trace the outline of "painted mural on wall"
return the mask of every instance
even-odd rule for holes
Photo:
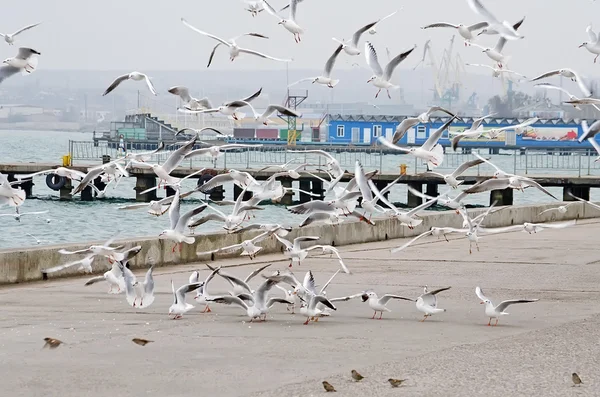
[[[550,141],[576,141],[578,137],[578,129],[571,127],[542,127],[536,128],[528,127],[527,131],[523,132],[521,136],[523,140]]]
[[[504,142],[506,138],[504,131],[494,132],[493,130],[498,128],[488,127],[481,127],[478,131],[482,133],[478,136],[470,137],[465,137],[460,141],[467,142],[480,142],[499,141]],[[462,133],[470,127],[457,127],[449,126],[450,137],[444,133],[444,139],[451,139],[455,134]]]

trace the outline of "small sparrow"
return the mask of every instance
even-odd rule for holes
[[[154,342],[154,341],[144,339],[140,338],[133,338],[132,341],[137,344],[143,346],[144,346],[149,343]]]
[[[43,339],[46,342],[43,348],[49,347],[50,349],[54,349],[58,347],[63,342],[57,339],[47,337]]]
[[[397,379],[391,378],[387,380],[391,385],[391,386],[395,388],[399,386],[404,382],[407,380],[405,379]]]
[[[581,379],[577,373],[572,373],[572,380],[574,384],[574,386],[577,385],[581,385],[583,383]]]
[[[322,383],[324,388],[326,392],[336,392],[335,388],[328,382],[327,381],[323,381]]]
[[[351,371],[351,375],[354,380],[358,382],[359,381],[361,381],[364,377],[355,370],[354,369]]]

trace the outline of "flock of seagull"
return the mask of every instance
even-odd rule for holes
[[[303,173],[322,180],[331,199],[319,199],[287,207],[290,212],[307,216],[299,227],[318,223],[336,225],[351,218],[373,225],[378,218],[393,219],[412,229],[423,223],[419,214],[436,203],[456,210],[463,220],[463,228],[434,227],[391,252],[396,253],[410,247],[415,241],[428,235],[444,237],[451,233],[462,233],[469,242],[469,253],[482,236],[514,230],[536,233],[548,228],[574,227],[575,222],[548,224],[526,223],[503,228],[486,228],[483,223],[490,213],[503,210],[491,207],[484,213],[472,218],[463,201],[471,195],[494,190],[535,188],[557,199],[532,178],[504,172],[486,158],[476,155],[449,174],[440,174],[434,170],[444,162],[444,150],[438,142],[443,133],[459,117],[450,110],[434,107],[418,116],[404,120],[397,128],[391,142],[380,136],[379,142],[391,148],[415,157],[427,164],[430,174],[444,180],[449,189],[435,198],[423,195],[425,202],[412,210],[401,210],[387,199],[388,191],[401,177],[380,191],[372,180],[377,172],[366,172],[357,160],[351,173],[332,155],[322,150],[303,150],[299,152],[323,157],[326,170],[316,169],[310,164],[294,164],[296,159],[277,167],[278,171],[265,181],[258,181],[251,174],[233,169],[188,192],[182,192],[182,179],[172,176],[173,171],[186,159],[200,155],[217,159],[225,150],[256,146],[239,144],[196,148],[199,144],[199,132],[171,153],[163,164],[151,163],[153,156],[166,148],[162,145],[152,152],[132,153],[90,169],[85,173],[61,167],[21,176],[13,183],[0,173],[0,204],[16,208],[18,218],[23,215],[18,210],[25,200],[25,192],[14,185],[38,175],[56,174],[80,183],[71,191],[74,196],[88,187],[103,195],[93,183],[99,178],[108,185],[129,176],[130,167],[149,167],[159,180],[157,187],[168,186],[174,189],[175,195],[147,203],[123,206],[121,210],[147,209],[149,215],[159,217],[168,213],[169,225],[157,238],[173,241],[173,253],[184,244],[193,244],[198,237],[193,230],[206,222],[218,222],[229,234],[257,230],[259,234],[238,244],[198,253],[198,258],[205,258],[221,252],[241,251],[241,255],[253,259],[261,252],[261,242],[273,237],[281,244],[290,268],[305,263],[310,252],[336,255],[340,268],[319,289],[310,269],[301,281],[288,269],[278,270],[267,276],[261,274],[269,265],[256,269],[242,280],[215,266],[203,281],[198,271],[191,273],[188,283],[176,288],[172,281],[173,302],[167,312],[177,320],[194,307],[186,301],[186,295],[195,292],[195,300],[205,305],[205,312],[211,311],[210,304],[221,303],[238,306],[251,321],[266,320],[269,310],[276,304],[283,304],[293,313],[300,300],[300,313],[306,317],[305,325],[330,315],[337,309],[334,303],[360,298],[373,310],[373,318],[391,310],[386,306],[391,299],[411,301],[424,316],[422,320],[446,310],[438,307],[437,295],[451,287],[430,290],[426,287],[417,299],[390,294],[378,295],[375,291],[367,290],[341,297],[328,298],[326,290],[340,271],[351,273],[340,252],[334,246],[319,244],[320,236],[301,236],[290,241],[286,237],[292,229],[287,225],[249,223],[255,211],[263,210],[261,203],[267,201],[277,202],[293,188],[282,187],[279,178],[298,179]],[[59,250],[64,255],[84,255],[81,259],[47,269],[44,273],[56,273],[76,265],[80,271],[91,272],[95,257],[107,257],[112,266],[109,271],[88,281],[86,285],[107,282],[111,294],[125,293],[127,304],[136,309],[145,309],[155,302],[152,263],[144,278],[138,280],[128,266],[128,261],[141,251],[141,247],[115,246],[112,239],[102,244],[75,251]],[[472,25],[435,23],[423,28],[456,28],[468,46],[479,46],[474,40],[481,35],[500,36],[495,48],[481,47],[488,57],[496,62],[499,73],[503,72],[509,59],[502,51],[508,42],[524,39],[519,30],[525,19],[512,24],[496,17],[487,10],[480,0],[467,0],[468,5],[483,20]],[[207,98],[192,98],[187,87],[175,86],[167,91],[180,97],[185,104],[181,111],[195,113],[220,113],[238,120],[246,116],[238,110],[250,106],[257,122],[267,125],[270,116],[276,112],[299,117],[295,111],[273,103],[260,115],[250,103],[261,94],[262,89],[245,98],[226,102],[215,108]],[[331,76],[336,59],[342,51],[351,56],[361,55],[361,38],[364,33],[375,34],[377,25],[396,13],[362,26],[349,41],[334,39],[339,45],[326,63],[323,74],[306,80],[333,88],[340,82]],[[374,47],[368,40],[364,45],[364,55],[374,74],[368,81],[378,88],[376,96],[383,90],[389,91],[398,87],[390,81],[396,67],[414,51],[415,46],[394,57],[382,68]],[[300,0],[291,0],[288,6],[278,12],[265,0],[245,2],[253,18],[263,11],[277,18],[279,23],[300,43],[304,32],[296,20]],[[242,53],[281,62],[291,62],[291,59],[279,58],[239,46],[236,41],[246,36],[267,39],[264,35],[250,32],[226,40],[198,29],[182,18],[182,23],[193,31],[216,41],[208,62],[209,67],[220,45],[228,48],[231,62]],[[401,147],[396,144],[409,129],[420,123],[428,123],[432,113],[439,111],[449,114],[448,121],[418,147]],[[236,200],[215,202],[207,200],[184,214],[180,210],[181,199],[191,195],[205,193],[224,183],[233,183],[244,190]],[[17,57],[6,59],[0,70],[0,82],[17,72],[30,73],[36,68],[38,51],[20,47]],[[572,96],[565,102],[575,106],[600,104],[582,77],[572,69],[565,68],[544,73],[532,81],[538,81],[558,74],[576,81],[584,98]],[[534,302],[538,299],[514,299],[495,304],[476,286],[476,295],[485,308],[488,325],[506,314],[506,308],[513,304]],[[470,168],[483,164],[495,167],[494,176],[452,195],[461,185],[460,175]],[[147,74],[134,71],[116,78],[102,95],[107,95],[127,80],[144,81],[153,95],[158,93]],[[473,121],[473,127],[451,138],[455,151],[462,138],[483,135],[496,136],[502,129],[482,132],[481,123],[489,115]],[[210,295],[208,285],[216,275],[225,279],[231,286],[230,294]],[[589,126],[583,121],[584,133],[580,140],[588,139],[600,151],[594,137],[600,130],[600,120]],[[600,55],[600,45],[596,34],[588,27],[589,41],[581,45],[591,52]],[[3,37],[11,45],[21,33],[40,24],[35,24]],[[535,118],[509,128],[519,131],[536,122]],[[263,276],[260,285],[253,287],[248,283],[259,275]],[[567,203],[545,211],[566,212]],[[344,187],[339,182],[350,174],[352,178]],[[220,210],[217,206],[232,206],[231,212]],[[596,208],[600,207],[580,198],[574,197]],[[280,16],[289,7],[289,18]],[[546,88],[557,88],[547,84],[539,84]],[[253,196],[246,200],[248,191]]]

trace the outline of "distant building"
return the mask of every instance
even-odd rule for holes
[[[0,120],[3,119],[7,120],[16,116],[22,116],[24,117],[34,115],[39,115],[44,113],[45,111],[43,107],[33,106],[22,104],[0,104]]]

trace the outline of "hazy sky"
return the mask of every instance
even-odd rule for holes
[[[0,32],[11,32],[27,24],[42,21],[41,25],[21,35],[16,44],[32,47],[41,52],[39,69],[128,70],[150,71],[155,70],[205,70],[209,52],[216,42],[185,27],[179,20],[183,16],[194,26],[225,38],[249,31],[255,31],[270,36],[270,40],[243,38],[238,44],[279,57],[290,57],[294,59],[291,69],[321,68],[335,47],[332,37],[347,38],[359,27],[397,10],[398,14],[382,23],[376,36],[363,35],[362,46],[365,38],[372,41],[378,50],[381,62],[386,62],[385,48],[396,54],[417,44],[418,48],[402,68],[413,67],[420,59],[424,41],[430,38],[438,59],[454,33],[453,29],[419,29],[426,24],[440,21],[470,24],[480,21],[463,0],[306,0],[298,6],[297,21],[306,31],[300,44],[294,42],[292,34],[277,24],[277,20],[265,12],[254,18],[246,11],[242,0],[29,0],[9,3],[0,17]],[[600,3],[589,0],[482,0],[499,18],[515,22],[524,16],[528,17],[520,30],[526,39],[507,43],[504,52],[512,56],[510,68],[529,76],[560,67],[571,67],[592,78],[596,77],[600,64],[593,64],[594,55],[577,46],[588,39],[585,29],[594,16],[600,15]],[[220,48],[211,68],[232,70],[269,69],[285,70],[285,64],[244,55],[230,63],[225,48]],[[476,47],[464,48],[460,40],[456,40],[463,62],[492,64],[491,60]],[[365,66],[364,55],[353,57],[341,53],[337,67],[349,68],[353,61]],[[16,48],[0,41],[0,59],[14,55]],[[480,43],[493,46],[498,36],[482,36]],[[277,10],[287,3],[282,0],[270,0]],[[402,84],[401,73],[394,80]]]

